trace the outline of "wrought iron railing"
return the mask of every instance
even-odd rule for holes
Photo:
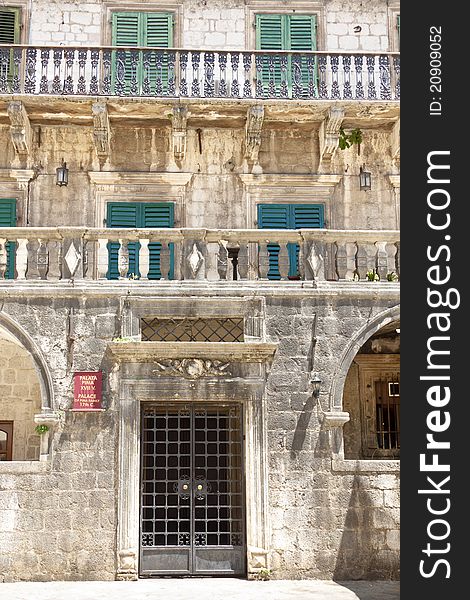
[[[155,97],[160,98],[186,98],[267,99],[391,101],[400,99],[400,58],[398,53],[373,53],[249,51],[169,49],[126,47],[70,47],[60,46],[38,47],[18,45],[0,45],[0,94]]]
[[[328,230],[324,229],[266,230],[154,229],[105,229],[76,227],[38,228],[0,228],[0,279],[54,281],[75,279],[102,280],[113,278],[123,280],[198,280],[213,281],[300,280],[329,281],[366,280],[394,281],[398,279],[400,254],[399,233],[394,230]],[[377,277],[369,277],[372,271]]]

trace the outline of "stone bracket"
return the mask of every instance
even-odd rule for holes
[[[51,430],[57,426],[61,421],[60,413],[56,411],[47,410],[34,415],[34,422],[38,425],[44,425],[48,427],[48,430],[41,434],[40,439],[40,454],[39,461],[46,461],[49,459],[50,449]]]
[[[320,155],[320,166],[325,166],[329,164],[339,144],[340,129],[344,118],[344,111],[342,108],[332,107],[329,111],[327,116],[321,123],[319,131]]]
[[[391,152],[393,160],[400,162],[400,120],[399,118],[393,127],[391,133]]]
[[[110,126],[107,105],[105,102],[96,102],[92,104],[93,124],[93,137],[97,154],[100,157],[105,157],[109,156],[110,148]]]
[[[256,105],[250,107],[247,112],[247,117],[245,133],[245,158],[253,162],[252,173],[262,173],[258,158],[261,144],[261,134],[265,113],[263,105]]]
[[[174,106],[172,114],[172,139],[174,159],[180,161],[185,158],[187,141],[187,123],[188,109],[184,106]]]
[[[322,426],[327,429],[330,429],[338,427],[342,428],[350,420],[350,416],[348,412],[338,411],[327,411],[323,413]]]
[[[32,131],[27,111],[22,101],[12,101],[8,103],[8,114],[11,122],[10,131],[11,138],[17,154],[22,155],[27,155],[30,153],[32,146]]]

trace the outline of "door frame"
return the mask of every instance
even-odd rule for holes
[[[276,347],[272,344],[236,343],[231,344],[182,342],[175,344],[164,342],[143,342],[132,344],[110,344],[108,350],[110,381],[110,399],[116,403],[119,425],[117,514],[116,580],[135,580],[139,578],[140,524],[140,466],[141,404],[145,402],[186,402],[198,400],[207,403],[221,404],[235,401],[242,404],[244,433],[245,513],[246,524],[247,574],[249,579],[261,570],[270,568],[269,546],[270,530],[268,503],[267,410],[264,390],[268,365],[272,360]],[[154,367],[158,361],[167,361],[170,357],[180,363],[182,359],[211,361],[227,361],[231,365],[218,376],[203,375],[196,379],[182,375],[175,375],[174,370],[160,371]]]

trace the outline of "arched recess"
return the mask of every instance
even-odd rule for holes
[[[54,405],[53,386],[48,366],[41,353],[34,341],[27,332],[10,317],[4,313],[0,311],[0,337],[2,337],[2,333],[5,332],[4,337],[13,341],[24,348],[30,355],[37,373],[41,394],[41,408],[43,412],[51,411]]]
[[[374,334],[387,325],[400,319],[400,306],[398,305],[380,313],[360,329],[356,336],[352,338],[350,342],[344,351],[340,359],[338,368],[333,377],[330,392],[330,411],[339,412],[343,410],[343,392],[346,378],[353,360],[365,342]]]

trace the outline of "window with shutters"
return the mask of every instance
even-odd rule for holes
[[[0,6],[0,44],[15,44],[20,42],[21,11],[21,9],[19,8]]]
[[[317,86],[317,71],[316,60],[312,58],[310,64],[302,52],[317,50],[316,34],[317,22],[316,15],[296,14],[267,14],[256,14],[256,49],[270,51],[293,51],[288,56],[283,58],[279,55],[271,54],[263,59],[262,79],[264,87],[270,89],[274,88],[278,93],[282,93],[285,86],[287,93],[292,93],[293,87],[297,86],[298,94],[314,93]]]
[[[16,199],[6,198],[0,198],[0,227],[15,227],[17,223],[16,214]],[[10,279],[14,278],[15,268],[15,257],[16,243],[12,241],[6,243],[7,264],[5,274],[5,279]]]
[[[290,229],[313,228],[324,228],[324,206],[319,204],[266,204],[258,204],[258,227],[262,229]],[[268,279],[276,280],[280,280],[279,263],[278,259],[280,247],[277,243],[268,244],[269,264]],[[288,244],[289,266],[289,278],[298,280],[299,276],[298,260],[299,248],[298,244]]]
[[[174,17],[173,13],[159,12],[129,12],[112,12],[112,46],[159,48],[154,51],[131,51],[115,52],[113,58],[113,76],[114,84],[123,82],[125,93],[135,93],[153,95],[160,95],[168,92],[169,74],[169,55],[164,49],[173,47],[173,35]]]
[[[141,203],[113,202],[107,204],[107,226],[111,228],[168,228],[174,226],[174,203]],[[152,242],[148,244],[149,254],[149,267],[148,278],[156,280],[165,276],[161,271],[160,255],[162,244],[158,242]],[[139,263],[139,252],[141,246],[139,242],[130,242],[128,246],[129,259],[128,278],[140,278]],[[108,246],[109,261],[107,279],[119,279],[118,263],[119,243],[109,241]],[[169,243],[170,263],[168,276],[171,280],[174,275],[174,244]]]

